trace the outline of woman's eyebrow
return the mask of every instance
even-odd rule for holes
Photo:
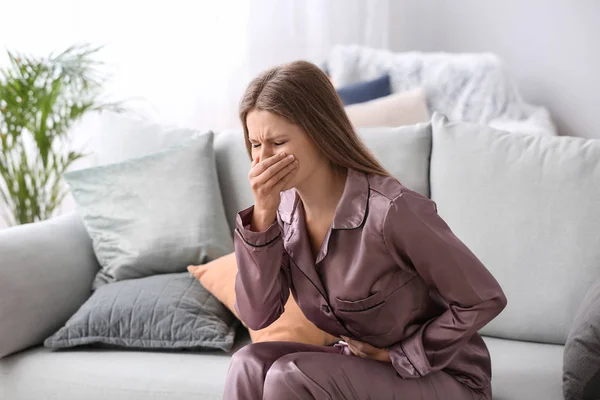
[[[267,141],[275,141],[279,139],[285,139],[287,136],[287,134],[281,133],[283,134],[279,134],[267,135],[263,138]],[[249,141],[254,142],[258,141],[255,138],[251,137],[249,137]]]

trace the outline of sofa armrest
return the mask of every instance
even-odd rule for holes
[[[79,216],[73,212],[68,214],[41,222],[13,227],[0,231],[0,358],[28,347],[41,344],[43,340],[61,327],[67,320],[87,299],[91,294],[92,281],[100,267],[94,254],[91,240]]]

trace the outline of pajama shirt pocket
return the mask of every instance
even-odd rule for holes
[[[352,300],[342,299],[336,296],[335,301],[336,311],[349,331],[358,339],[365,336],[376,336],[385,335],[394,329],[395,321],[385,301],[386,293],[383,291],[378,291],[362,299]]]

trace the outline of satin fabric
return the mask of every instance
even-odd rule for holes
[[[394,178],[367,174],[349,168],[343,194],[338,204],[332,224],[315,259],[311,249],[302,201],[294,189],[282,193],[276,221],[264,232],[250,231],[253,206],[238,213],[234,241],[238,266],[235,307],[241,319],[252,329],[261,329],[275,321],[283,311],[290,291],[307,318],[320,328],[336,336],[345,335],[389,350],[391,361],[387,366],[392,368],[398,381],[420,379],[430,376],[449,376],[478,395],[491,399],[491,361],[487,347],[477,331],[498,315],[506,306],[507,300],[499,284],[481,262],[453,232],[438,214],[435,202],[404,186]],[[365,371],[364,381],[374,378]],[[339,359],[350,355],[339,354],[331,358]]]
[[[419,379],[401,379],[390,363],[340,354],[343,350],[333,347],[319,346],[290,342],[260,342],[246,346],[234,354],[227,378],[224,400],[254,400],[258,399],[273,400],[426,400],[492,400],[489,388],[481,394],[460,383],[444,371],[433,372]]]

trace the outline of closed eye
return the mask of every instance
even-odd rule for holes
[[[274,142],[275,147],[276,146],[280,146],[286,143],[287,142]],[[260,147],[260,144],[252,143],[252,148],[256,148]]]

